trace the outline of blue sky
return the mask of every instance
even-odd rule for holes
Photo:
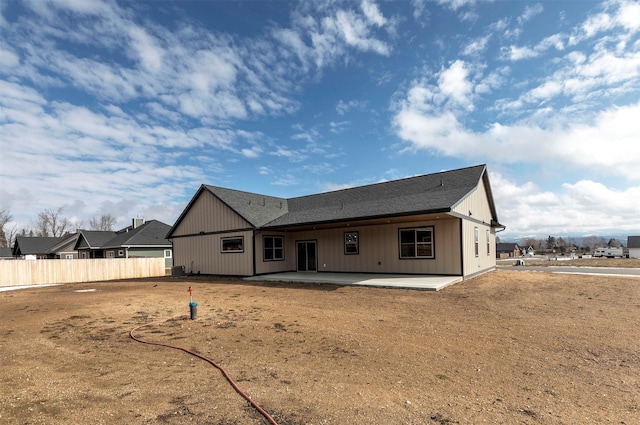
[[[486,163],[501,223],[506,225],[502,240],[533,235],[640,234],[640,3],[636,1],[481,1],[477,0],[349,1],[90,1],[72,0],[0,1],[0,8],[0,209],[9,211],[18,227],[29,226],[41,210],[63,208],[64,216],[87,227],[90,219],[107,212],[117,217],[119,228],[137,216],[172,224],[202,183],[284,197],[292,197]]]

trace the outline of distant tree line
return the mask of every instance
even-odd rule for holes
[[[573,237],[555,237],[550,235],[546,239],[526,238],[521,239],[517,244],[522,248],[527,248],[530,246],[537,252],[544,252],[565,254],[566,253],[589,253],[597,248],[610,247],[624,247],[623,243],[614,238],[607,238],[600,236],[589,236],[577,238]],[[497,242],[499,242],[499,237],[497,237]]]
[[[63,215],[63,207],[56,210],[50,209],[45,209],[37,214],[37,218],[32,222],[30,226],[19,228],[15,225],[10,227],[9,224],[13,218],[10,212],[6,210],[0,210],[0,247],[12,247],[15,241],[18,236],[41,237],[59,237],[85,227],[82,221],[73,223]],[[116,222],[115,216],[109,213],[105,213],[98,217],[92,217],[89,221],[89,225],[88,230],[96,230],[111,231]]]

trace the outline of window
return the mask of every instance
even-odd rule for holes
[[[65,257],[67,259],[72,259],[74,258],[72,254],[66,254]]]
[[[269,261],[284,260],[284,238],[280,236],[263,236],[263,243],[264,248],[263,261]]]
[[[351,254],[359,254],[359,236],[358,232],[345,232],[344,235],[344,255]]]
[[[426,228],[406,229],[399,229],[400,249],[400,258],[435,258],[434,244],[433,231],[433,227],[424,227]]]
[[[240,253],[244,252],[243,237],[235,237],[231,238],[221,238],[221,253]]]
[[[106,251],[106,257],[109,258],[114,258],[115,256],[115,251]]]
[[[168,249],[169,250],[164,250],[164,258],[171,258],[172,256],[172,250]]]
[[[490,232],[487,228],[486,232],[486,236],[487,250],[487,255],[489,256],[491,252],[490,237]]]
[[[475,256],[478,257],[479,255],[479,231],[478,227],[475,227],[474,230],[474,239],[475,243],[474,244],[475,252]]]

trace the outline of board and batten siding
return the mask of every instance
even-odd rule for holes
[[[455,218],[426,221],[420,221],[395,224],[345,227],[330,229],[285,233],[285,261],[262,261],[262,236],[256,236],[256,273],[261,274],[296,269],[296,241],[317,241],[317,268],[319,272],[397,273],[461,275],[460,219]],[[434,226],[435,259],[399,259],[399,228]],[[359,238],[359,254],[344,254],[344,233],[357,231]],[[265,232],[264,234],[275,235]]]
[[[487,193],[484,185],[481,181],[477,188],[458,204],[453,211],[458,214],[465,217],[462,221],[463,247],[465,247],[463,255],[463,276],[468,277],[494,269],[496,266],[495,237],[495,230],[491,226],[492,216]],[[475,229],[478,228],[478,256],[475,255]],[[489,232],[489,251],[487,251],[487,229]]]
[[[200,194],[191,206],[189,212],[172,232],[173,252],[173,266],[184,266],[186,273],[221,275],[250,276],[253,274],[253,231],[248,229],[253,226],[210,192],[203,189]],[[244,246],[243,252],[221,252],[221,239],[228,237],[242,237]]]
[[[193,204],[187,215],[182,220],[173,232],[173,236],[177,238],[184,235],[193,235],[202,232],[207,233],[238,229],[244,229],[252,227],[248,222],[225,204],[219,199],[207,190],[203,190]]]
[[[172,263],[176,266],[184,266],[186,273],[219,275],[248,276],[253,275],[253,231],[243,231],[218,234],[197,235],[173,239],[173,250],[174,258]],[[228,237],[242,237],[244,244],[244,252],[221,252],[221,239]]]
[[[472,219],[489,224],[491,223],[492,217],[491,211],[487,194],[485,187],[481,180],[475,190],[466,197],[457,205],[453,208],[453,212]]]
[[[296,271],[296,247],[295,242],[296,238],[294,233],[263,230],[257,233],[255,237],[256,259],[256,274],[265,274],[289,271]],[[282,236],[284,239],[284,260],[272,260],[264,261],[264,236]]]

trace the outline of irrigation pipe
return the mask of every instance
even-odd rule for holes
[[[210,364],[219,370],[234,389],[238,393],[272,425],[278,425],[276,421],[247,394],[239,388],[239,387],[223,367],[219,365],[212,360],[204,356],[185,348],[169,344],[144,340],[135,336],[134,332],[139,329],[144,327],[164,323],[173,320],[187,319],[189,316],[180,316],[172,318],[148,323],[134,327],[130,332],[130,337],[136,341],[145,344],[160,346],[179,350],[196,357]]]

